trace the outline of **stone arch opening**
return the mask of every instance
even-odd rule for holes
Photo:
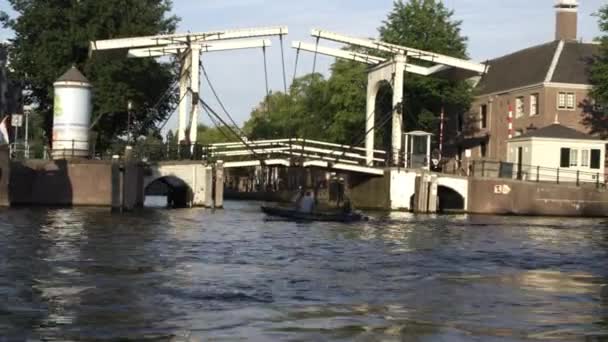
[[[148,206],[163,206],[171,208],[183,208],[190,207],[193,200],[193,192],[189,185],[180,178],[173,176],[166,176],[155,179],[147,185],[144,190],[144,194],[146,198],[146,202]]]
[[[455,190],[449,187],[439,185],[437,194],[438,198],[438,208],[440,212],[451,211],[461,211],[465,210],[465,198],[459,193]]]
[[[376,86],[376,95],[374,99],[375,117],[375,137],[376,145],[375,147],[389,152],[392,148],[392,119],[391,121],[393,110],[393,95],[394,93],[392,85],[387,81],[379,81]],[[390,157],[389,153],[386,157]]]

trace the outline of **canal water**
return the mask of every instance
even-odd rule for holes
[[[608,341],[608,230],[604,221],[592,219],[532,218],[477,216],[416,216],[408,214],[372,214],[372,221],[352,225],[320,223],[304,224],[266,220],[255,202],[227,202],[225,210],[146,210],[128,215],[110,214],[107,209],[7,209],[0,212],[0,341],[89,341],[93,340],[172,341],[403,341]]]

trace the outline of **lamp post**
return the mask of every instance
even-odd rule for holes
[[[127,117],[127,135],[127,145],[129,145],[130,144],[132,140],[131,123],[131,117],[132,105],[132,101],[129,100],[127,104],[127,110],[128,108]]]

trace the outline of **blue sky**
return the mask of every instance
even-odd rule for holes
[[[288,81],[293,73],[295,53],[290,47],[291,40],[313,41],[309,34],[311,28],[321,28],[355,36],[377,37],[377,29],[393,7],[393,0],[174,0],[174,14],[182,18],[178,31],[182,32],[189,31],[194,32],[221,29],[284,25],[289,26],[290,33],[285,44]],[[445,4],[455,11],[455,18],[463,21],[462,30],[469,39],[469,53],[473,60],[482,61],[553,39],[555,26],[554,0],[444,0]],[[247,119],[251,111],[264,96],[264,80],[262,50],[244,50],[235,52],[218,52],[203,55],[203,61],[220,96],[231,114],[240,122]],[[579,23],[579,36],[587,42],[599,35],[597,18],[591,16],[604,4],[606,0],[580,0]],[[270,87],[275,90],[283,89],[279,40],[275,39],[268,57]],[[313,54],[302,53],[297,74],[312,72]],[[319,55],[318,70],[326,72],[333,59]],[[202,92],[211,105],[217,107],[211,97],[208,87],[204,84]],[[11,37],[11,32],[0,30],[0,41]],[[10,10],[7,0],[0,0],[0,10]],[[171,120],[169,126],[174,126],[175,119]]]

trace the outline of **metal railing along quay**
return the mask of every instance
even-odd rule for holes
[[[598,188],[605,188],[605,175],[600,172],[594,172],[577,170],[566,168],[555,168],[498,161],[482,160],[471,161],[468,170],[464,173],[471,177],[480,177],[510,179],[528,182],[543,183],[566,184],[579,186],[588,185],[592,185]],[[444,170],[445,173],[451,173],[455,174],[465,170],[459,169],[453,169],[451,170]]]

